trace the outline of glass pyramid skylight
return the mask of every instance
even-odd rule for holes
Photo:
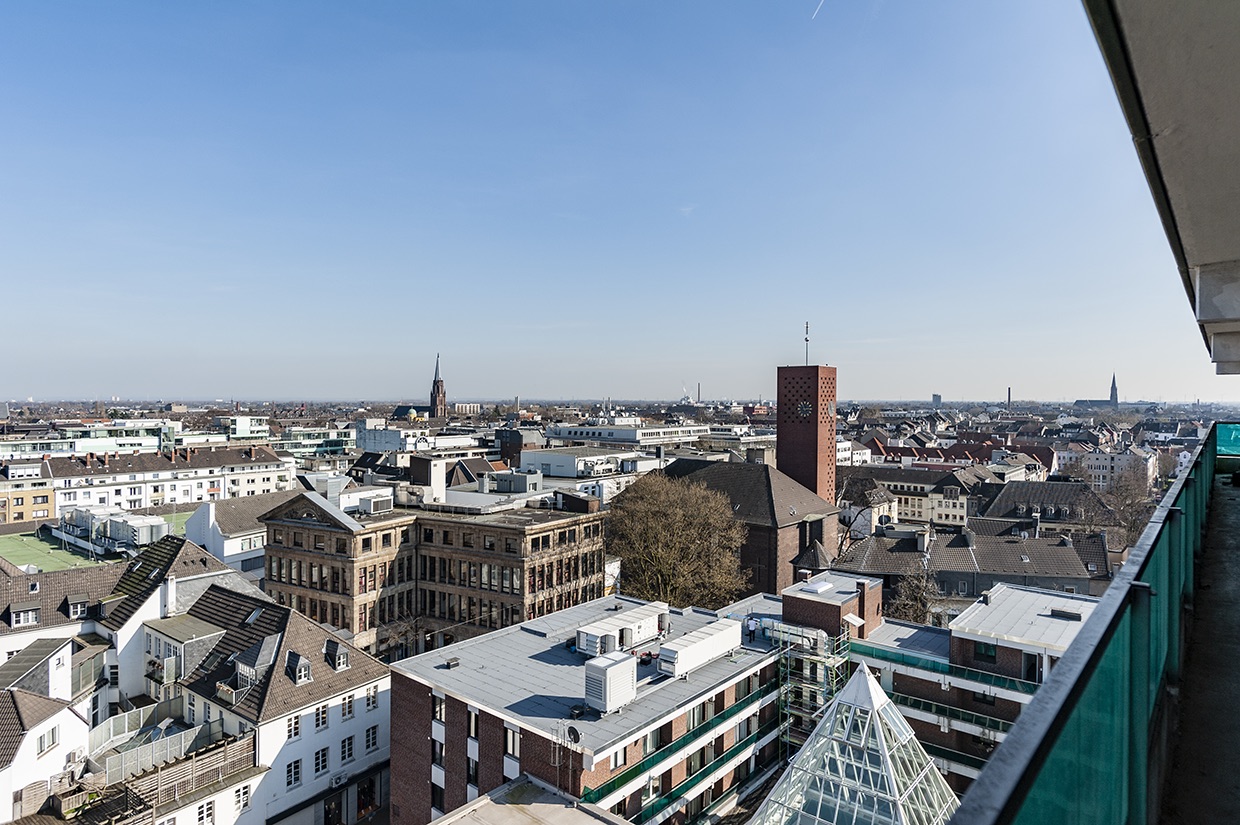
[[[915,737],[914,732],[863,664],[825,710],[822,719],[752,819],[749,825],[940,825],[947,822],[958,806],[958,800]]]

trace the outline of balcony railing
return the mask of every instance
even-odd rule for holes
[[[895,704],[912,709],[962,722],[967,724],[1001,733],[1005,733],[1011,729],[1013,723],[1008,721],[985,715],[959,709],[904,694],[892,693],[891,698]]]
[[[738,742],[714,760],[680,784],[672,788],[670,792],[657,798],[651,805],[644,809],[631,821],[640,825],[656,817],[670,806],[679,804],[708,777],[712,776],[714,769],[756,744],[765,737],[777,731],[781,723],[777,716],[764,724],[754,733]]]
[[[1158,778],[1169,761],[1172,718],[1168,689],[1179,681],[1184,651],[1184,616],[1193,599],[1194,553],[1200,549],[1220,442],[1226,455],[1239,454],[1240,424],[1215,424],[1194,454],[1191,467],[1174,482],[1096,608],[964,798],[952,825],[1004,825],[1008,823],[1148,823],[1158,811]]]
[[[956,665],[937,659],[889,649],[857,641],[851,641],[849,645],[853,654],[938,673],[959,679],[1026,694],[1035,694],[1039,688],[1039,684],[997,674]]]
[[[593,789],[586,788],[582,796],[582,801],[594,803],[641,775],[674,753],[702,739],[712,736],[717,736],[723,724],[748,710],[755,709],[763,698],[779,690],[779,681],[771,681],[728,707],[715,716],[666,745],[654,751],[630,767]]]

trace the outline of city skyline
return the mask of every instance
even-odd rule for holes
[[[840,398],[988,399],[1097,397],[1118,372],[1121,400],[1240,400],[1240,383],[1213,375],[1090,27],[1077,2],[913,6],[825,4],[812,20],[815,3],[720,7],[703,3],[614,5],[302,6],[300,18],[275,9],[9,7],[0,12],[0,99],[13,122],[0,136],[0,254],[10,339],[40,354],[9,367],[0,395],[16,398],[423,398],[436,351],[443,351],[448,398],[676,398],[702,384],[704,398],[774,398],[776,365],[804,363],[802,324],[811,321],[810,362],[838,366]]]

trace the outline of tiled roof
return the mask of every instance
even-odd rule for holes
[[[232,536],[264,530],[264,526],[258,518],[280,504],[297,496],[301,490],[287,490],[257,495],[236,497],[214,502],[216,523],[224,536]],[[208,506],[204,504],[199,507]]]
[[[1089,523],[1099,527],[1118,526],[1119,520],[1115,513],[1088,484],[1083,482],[1036,481],[1018,481],[1002,485],[983,511],[984,516],[995,518],[1019,518],[1031,516],[1034,508],[1040,509],[1044,526],[1050,517],[1049,508],[1054,507],[1056,511],[1055,519],[1070,523]],[[1065,506],[1069,509],[1066,517],[1059,516]]]
[[[159,587],[166,578],[173,576],[178,578],[199,575],[210,572],[230,572],[231,568],[226,567],[205,550],[181,536],[168,535],[148,546],[125,566],[125,570],[110,596],[122,597],[115,601],[109,599],[106,614],[100,623],[112,630],[119,630],[134,613]]]
[[[827,570],[833,561],[820,541],[815,540],[792,561],[793,566],[801,569]]]
[[[125,565],[119,562],[64,570],[25,574],[10,566],[0,565],[0,603],[3,607],[0,635],[12,632],[12,605],[37,601],[39,612],[39,629],[81,622],[81,619],[69,619],[69,596],[87,596],[88,609],[93,607],[113,590],[125,570]],[[31,584],[38,584],[37,592],[31,593]]]
[[[748,524],[781,527],[801,522],[809,515],[832,515],[838,512],[838,508],[819,497],[810,490],[770,465],[714,461],[680,458],[669,465],[664,472],[671,478],[682,478],[705,484],[710,489],[721,492],[729,498],[736,518]]]
[[[861,505],[873,507],[896,501],[896,497],[884,487],[871,478],[859,476],[850,476],[844,479],[837,494],[838,502],[848,501],[854,505]]]
[[[98,453],[72,457],[51,458],[47,462],[54,478],[63,478],[130,473],[216,468],[252,464],[278,464],[282,460],[266,445],[240,448],[199,448],[188,450],[178,450],[172,453]]]
[[[190,607],[189,614],[225,630],[225,634],[194,671],[186,675],[182,682],[193,692],[206,696],[215,696],[218,682],[228,682],[234,676],[234,665],[228,662],[228,656],[235,653],[247,663],[262,665],[267,661],[271,664],[231,710],[246,720],[257,724],[289,713],[345,691],[351,686],[373,682],[389,672],[387,666],[343,641],[296,611],[260,598],[245,595],[213,585]],[[307,659],[311,665],[311,681],[298,685],[286,663],[299,658]],[[325,651],[329,644],[349,652],[349,667],[338,671],[329,665]]]
[[[50,698],[19,689],[0,690],[0,770],[11,765],[24,736],[32,727],[70,706],[68,702]]]
[[[963,534],[939,534],[929,547],[928,568],[936,572],[976,572],[1003,575],[1023,575],[1080,578],[1105,578],[1108,572],[1104,540],[1098,535],[1079,535],[1071,543],[1056,535],[1022,539],[1018,536],[992,536]],[[916,538],[895,538],[871,536],[848,548],[834,564],[833,569],[867,575],[905,575],[922,570],[923,554],[918,552]],[[1087,570],[1087,563],[1095,563],[1095,571]]]

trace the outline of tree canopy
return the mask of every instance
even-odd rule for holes
[[[611,505],[606,526],[605,551],[621,559],[621,592],[641,599],[664,601],[674,607],[698,606],[714,610],[731,602],[748,586],[749,574],[740,566],[739,549],[748,535],[744,524],[734,519],[727,497],[698,483],[668,478],[660,473],[649,473],[620,494]]]

